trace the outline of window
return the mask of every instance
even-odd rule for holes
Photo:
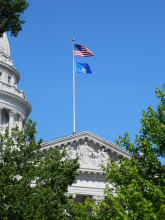
[[[2,80],[2,72],[0,72],[0,80]]]
[[[8,76],[8,81],[9,85],[11,82],[11,78],[12,77]]]

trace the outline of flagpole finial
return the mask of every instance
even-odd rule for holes
[[[72,41],[75,41],[75,38],[72,38]]]

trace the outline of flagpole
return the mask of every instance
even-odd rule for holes
[[[75,68],[74,53],[74,43],[75,39],[73,38],[72,37],[73,45],[73,134],[77,133],[75,131]]]

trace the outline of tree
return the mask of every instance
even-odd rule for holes
[[[19,131],[17,127],[13,129],[11,137],[10,137],[7,129],[5,135],[1,135],[1,146],[0,150],[1,154],[0,169],[0,219],[12,220],[14,219],[27,220],[35,219],[33,220],[70,219],[74,216],[74,204],[69,196],[67,196],[68,186],[75,182],[78,174],[77,169],[79,168],[78,159],[67,159],[65,150],[61,153],[57,148],[51,148],[45,153],[41,152],[41,148],[42,138],[36,143],[35,134],[36,133],[35,124],[30,119],[24,130]]]
[[[25,22],[25,19],[22,18],[21,15],[25,11],[29,4],[25,1],[27,0],[0,0],[0,36],[1,38],[4,32],[8,32],[10,31],[12,35],[16,37],[19,32],[20,31],[22,30],[22,26]]]
[[[161,220],[165,219],[165,165],[161,164],[159,157],[165,157],[165,84],[162,90],[155,88],[155,90],[157,97],[160,101],[157,107],[157,111],[154,111],[150,105],[146,111],[143,110],[143,116],[141,120],[141,127],[139,135],[135,135],[135,139],[134,143],[131,143],[129,134],[126,132],[124,138],[119,135],[119,139],[115,141],[120,147],[124,147],[129,151],[132,156],[131,160],[125,159],[121,155],[119,159],[120,165],[118,165],[111,159],[106,167],[102,167],[106,173],[106,179],[109,184],[106,186],[105,192],[106,200],[97,205],[91,200],[87,199],[84,205],[80,204],[77,205],[77,213],[84,213],[81,215],[86,215],[86,207],[91,207],[94,213],[92,217],[87,216],[86,219],[100,220],[98,219],[107,220],[113,219],[114,220],[147,220]],[[74,219],[83,219],[78,217]]]

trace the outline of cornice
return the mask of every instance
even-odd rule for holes
[[[14,112],[14,114],[16,114],[20,115],[20,117],[25,118],[28,116],[26,115],[25,115],[23,111],[22,111],[18,108],[15,106],[13,106],[9,103],[1,103],[0,101],[0,109],[4,109],[9,110]]]
[[[84,187],[82,186],[72,185],[68,187],[68,193],[73,194],[86,195],[90,195],[94,196],[92,195],[98,196],[96,195],[103,196],[104,196],[104,188],[100,187],[99,188],[97,187],[92,187],[88,186],[88,183],[86,187],[84,185]]]
[[[5,67],[9,70],[15,73],[15,74],[17,78],[18,83],[20,79],[20,74],[19,73],[16,69],[16,68],[13,67],[8,64],[1,61],[0,62],[0,66],[4,66]]]
[[[79,168],[78,171],[80,175],[84,174],[89,175],[105,175],[105,172],[103,170],[99,169],[95,169],[87,168],[89,169],[85,168]]]
[[[26,107],[27,111],[27,116],[31,113],[32,109],[31,105],[25,100],[22,98],[16,95],[6,91],[0,89],[0,94],[8,97],[12,99],[14,99],[19,102],[21,103]]]
[[[42,144],[42,150],[49,148],[50,146],[55,147],[60,147],[63,145],[73,144],[73,142],[75,142],[83,140],[93,141],[94,144],[98,144],[100,148],[106,148],[104,149],[109,150],[113,153],[116,153],[117,155],[121,155],[127,158],[131,158],[131,156],[129,152],[123,149],[108,141],[88,131],[84,131],[86,132],[83,132],[69,136],[52,141],[48,142]]]
[[[5,72],[9,75],[12,76],[12,75],[7,69],[1,68],[0,69],[1,72]],[[15,76],[15,75],[14,74],[14,76]]]

